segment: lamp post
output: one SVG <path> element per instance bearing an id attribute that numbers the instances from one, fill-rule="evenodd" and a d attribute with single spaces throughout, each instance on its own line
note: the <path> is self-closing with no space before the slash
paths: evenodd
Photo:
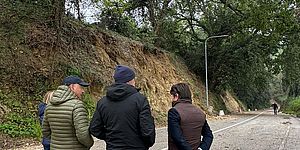
<path id="1" fill-rule="evenodd" d="M 207 61 L 207 42 L 209 39 L 216 38 L 228 37 L 230 35 L 219 35 L 215 36 L 211 36 L 207 38 L 206 37 L 205 44 L 205 72 L 206 86 L 206 100 L 207 108 L 209 108 L 208 97 L 208 76 Z"/>

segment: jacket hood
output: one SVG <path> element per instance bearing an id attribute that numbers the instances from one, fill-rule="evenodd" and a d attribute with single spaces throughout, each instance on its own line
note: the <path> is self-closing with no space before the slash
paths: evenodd
<path id="1" fill-rule="evenodd" d="M 107 93 L 106 94 L 109 99 L 115 101 L 119 101 L 123 100 L 132 95 L 138 92 L 138 91 L 134 86 L 124 83 L 116 83 L 112 85 L 107 89 Z"/>
<path id="2" fill-rule="evenodd" d="M 54 91 L 53 96 L 50 100 L 49 102 L 53 105 L 58 105 L 63 103 L 69 100 L 74 99 L 78 99 L 74 92 L 70 90 L 68 86 L 64 85 L 60 85 L 56 91 Z"/>

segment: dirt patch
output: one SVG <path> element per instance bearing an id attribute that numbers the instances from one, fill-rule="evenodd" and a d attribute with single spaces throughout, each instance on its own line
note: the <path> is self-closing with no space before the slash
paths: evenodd
<path id="1" fill-rule="evenodd" d="M 237 101 L 230 92 L 226 91 L 220 95 L 225 104 L 226 108 L 229 112 L 236 113 L 242 112 L 243 108 L 241 107 Z"/>
<path id="2" fill-rule="evenodd" d="M 8 108 L 4 105 L 3 106 L 0 102 L 0 124 L 1 122 L 1 117 L 2 119 L 4 115 L 10 112 L 10 109 Z"/>
<path id="3" fill-rule="evenodd" d="M 11 138 L 10 136 L 0 133 L 0 148 L 1 150 L 4 149 L 4 150 L 15 149 L 13 150 L 17 149 L 21 150 L 22 149 L 26 149 L 26 147 L 30 147 L 35 146 L 39 147 L 39 145 L 41 145 L 40 141 L 35 140 L 37 139 L 29 138 Z"/>

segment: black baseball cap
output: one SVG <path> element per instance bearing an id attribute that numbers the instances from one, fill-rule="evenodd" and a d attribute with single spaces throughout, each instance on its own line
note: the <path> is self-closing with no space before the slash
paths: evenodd
<path id="1" fill-rule="evenodd" d="M 87 87 L 90 85 L 89 83 L 85 82 L 77 76 L 69 76 L 65 78 L 64 77 L 63 84 L 68 86 L 69 85 L 74 84 L 78 84 L 82 86 Z"/>

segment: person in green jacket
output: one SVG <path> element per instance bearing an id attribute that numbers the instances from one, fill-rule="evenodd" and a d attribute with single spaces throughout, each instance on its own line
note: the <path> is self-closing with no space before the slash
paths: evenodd
<path id="1" fill-rule="evenodd" d="M 42 129 L 43 137 L 47 138 L 51 140 L 50 147 L 51 150 L 83 150 L 90 149 L 94 143 L 93 139 L 90 134 L 88 129 L 89 125 L 87 114 L 84 104 L 80 99 L 84 91 L 83 87 L 89 86 L 89 84 L 85 82 L 77 76 L 67 76 L 63 81 L 63 85 L 59 86 L 57 90 L 53 94 L 53 95 L 48 104 L 45 111 Z"/>

